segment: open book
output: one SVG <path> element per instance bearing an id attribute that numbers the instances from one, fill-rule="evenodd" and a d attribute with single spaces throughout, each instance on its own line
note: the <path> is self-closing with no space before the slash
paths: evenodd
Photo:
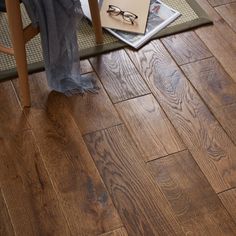
<path id="1" fill-rule="evenodd" d="M 105 29 L 115 36 L 121 40 L 134 48 L 138 49 L 140 47 L 146 42 L 153 36 L 161 30 L 172 22 L 181 15 L 179 12 L 171 8 L 165 4 L 158 0 L 151 0 L 150 3 L 149 11 L 148 16 L 145 33 L 143 34 L 139 34 L 107 28 L 105 28 Z M 84 2 L 85 1 L 81 1 L 83 10 L 86 17 L 91 18 L 90 14 L 89 9 Z"/>

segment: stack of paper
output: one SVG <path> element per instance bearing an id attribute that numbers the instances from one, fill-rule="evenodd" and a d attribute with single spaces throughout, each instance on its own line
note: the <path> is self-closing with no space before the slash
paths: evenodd
<path id="1" fill-rule="evenodd" d="M 148 14 L 150 4 L 150 0 L 103 0 L 101 10 L 100 9 L 101 22 L 102 26 L 106 28 L 116 29 L 124 31 L 137 33 L 144 34 L 145 32 Z M 124 14 L 134 13 L 138 18 L 134 20 L 133 24 L 126 20 L 122 17 L 122 12 Z M 111 13 L 106 12 L 109 8 L 109 4 L 118 8 L 122 11 L 121 14 L 117 15 Z"/>
<path id="2" fill-rule="evenodd" d="M 112 34 L 118 38 L 131 46 L 135 48 L 139 48 L 153 36 L 158 32 L 164 28 L 180 16 L 180 13 L 158 0 L 100 0 L 99 3 L 101 7 L 100 13 L 102 26 Z M 133 20 L 133 24 L 124 19 L 123 14 L 126 14 L 126 11 L 137 15 L 137 19 Z M 88 6 L 85 2 L 88 0 L 83 0 L 81 2 L 84 13 L 90 20 L 91 18 Z M 119 8 L 120 12 L 117 11 L 117 14 L 112 14 L 106 11 L 109 9 L 109 5 L 111 5 Z"/>

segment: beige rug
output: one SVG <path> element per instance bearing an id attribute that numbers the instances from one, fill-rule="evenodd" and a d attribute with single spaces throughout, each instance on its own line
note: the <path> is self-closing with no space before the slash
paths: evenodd
<path id="1" fill-rule="evenodd" d="M 166 28 L 153 37 L 156 38 L 172 34 L 191 29 L 195 27 L 210 23 L 211 21 L 206 14 L 202 8 L 193 0 L 161 0 L 166 4 L 177 10 L 182 14 L 179 18 Z M 78 33 L 78 43 L 79 41 L 81 59 L 87 58 L 98 54 L 103 53 L 120 48 L 124 47 L 126 45 L 114 37 L 110 34 L 104 30 L 104 43 L 100 45 L 96 44 L 93 31 L 90 23 L 85 18 L 81 23 L 80 30 Z M 29 74 L 37 71 L 43 70 L 43 60 L 40 39 L 39 35 L 27 43 L 27 58 L 28 62 Z M 0 80 L 3 80 L 15 77 L 17 76 L 15 65 L 14 57 L 9 55 L 4 54 L 0 52 Z M 0 42 L 7 46 L 11 46 L 9 34 L 7 26 L 7 21 L 5 13 L 0 13 Z M 23 6 L 22 9 L 22 13 L 23 17 L 24 25 L 27 25 L 30 21 Z"/>

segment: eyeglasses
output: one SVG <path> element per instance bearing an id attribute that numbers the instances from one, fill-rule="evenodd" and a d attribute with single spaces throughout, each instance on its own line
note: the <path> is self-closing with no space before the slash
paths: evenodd
<path id="1" fill-rule="evenodd" d="M 107 11 L 107 13 L 108 13 L 115 16 L 122 15 L 123 19 L 126 21 L 131 22 L 129 23 L 134 24 L 135 19 L 139 18 L 138 17 L 138 16 L 131 12 L 127 11 L 123 11 L 118 7 L 113 5 L 109 5 L 109 7 Z"/>

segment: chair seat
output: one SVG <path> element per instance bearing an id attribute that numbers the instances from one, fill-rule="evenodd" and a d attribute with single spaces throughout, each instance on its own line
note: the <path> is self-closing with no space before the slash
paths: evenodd
<path id="1" fill-rule="evenodd" d="M 6 12 L 5 1 L 6 0 L 0 0 L 0 12 Z"/>

